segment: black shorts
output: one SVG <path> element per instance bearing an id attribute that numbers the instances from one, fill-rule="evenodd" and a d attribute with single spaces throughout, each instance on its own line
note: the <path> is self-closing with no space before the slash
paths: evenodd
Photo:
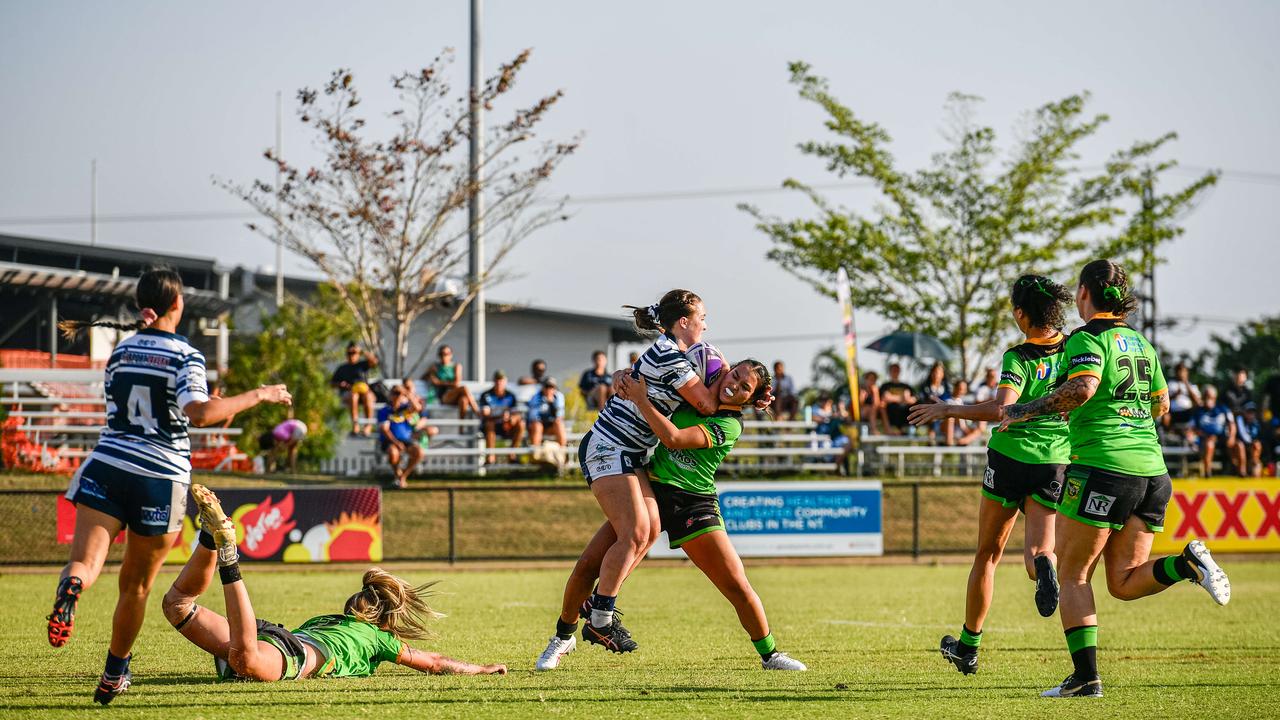
<path id="1" fill-rule="evenodd" d="M 90 455 L 73 476 L 65 496 L 72 503 L 94 509 L 119 520 L 135 533 L 144 536 L 157 536 L 181 530 L 186 511 L 189 476 L 167 479 L 155 478 L 132 473 L 97 459 Z"/>
<path id="2" fill-rule="evenodd" d="M 988 453 L 988 465 L 984 475 L 982 495 L 1008 508 L 1017 507 L 1025 511 L 1025 500 L 1030 498 L 1051 509 L 1055 507 L 1059 499 L 1067 466 L 1063 464 L 1031 464 L 1022 462 L 989 448 Z"/>
<path id="3" fill-rule="evenodd" d="M 658 507 L 662 528 L 667 532 L 670 548 L 676 549 L 686 542 L 711 531 L 725 530 L 716 495 L 690 492 L 669 484 L 651 480 L 651 484 Z"/>
<path id="4" fill-rule="evenodd" d="M 1169 474 L 1147 477 L 1125 475 L 1074 464 L 1067 469 L 1065 488 L 1058 506 L 1059 513 L 1085 524 L 1101 528 L 1122 529 L 1129 517 L 1135 516 L 1144 521 L 1151 532 L 1162 532 L 1166 509 L 1173 493 Z"/>

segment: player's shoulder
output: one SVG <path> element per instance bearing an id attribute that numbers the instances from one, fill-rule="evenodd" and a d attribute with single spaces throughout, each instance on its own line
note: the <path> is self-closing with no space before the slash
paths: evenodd
<path id="1" fill-rule="evenodd" d="M 1006 360 L 1010 355 L 1021 361 L 1035 361 L 1062 353 L 1066 347 L 1067 337 L 1059 332 L 1055 337 L 1042 340 L 1029 340 L 1009 348 L 1005 354 Z"/>

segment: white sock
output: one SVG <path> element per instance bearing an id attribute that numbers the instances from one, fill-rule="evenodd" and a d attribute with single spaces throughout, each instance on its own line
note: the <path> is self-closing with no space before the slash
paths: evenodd
<path id="1" fill-rule="evenodd" d="M 591 625 L 598 628 L 611 626 L 614 614 L 613 610 L 602 610 L 592 608 L 590 621 Z"/>

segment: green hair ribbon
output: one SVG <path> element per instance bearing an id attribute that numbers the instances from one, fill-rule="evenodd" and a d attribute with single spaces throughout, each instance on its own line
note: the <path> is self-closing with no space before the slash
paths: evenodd
<path id="1" fill-rule="evenodd" d="M 1122 298 L 1122 292 L 1118 287 L 1112 286 L 1107 286 L 1103 292 L 1103 296 L 1110 299 L 1119 300 Z"/>

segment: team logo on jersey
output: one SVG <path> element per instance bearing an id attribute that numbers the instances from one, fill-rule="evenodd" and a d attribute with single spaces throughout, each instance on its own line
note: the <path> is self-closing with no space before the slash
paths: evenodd
<path id="1" fill-rule="evenodd" d="M 1117 499 L 1115 496 L 1104 495 L 1097 492 L 1091 492 L 1086 501 L 1086 511 L 1092 514 L 1106 516 Z"/>
<path id="2" fill-rule="evenodd" d="M 1050 376 L 1051 366 L 1041 359 L 1036 368 L 1036 378 L 1039 380 L 1043 380 Z"/>
<path id="3" fill-rule="evenodd" d="M 1119 335 L 1114 336 L 1116 344 L 1118 350 L 1122 352 L 1127 352 L 1129 348 L 1128 340 L 1126 337 Z"/>

